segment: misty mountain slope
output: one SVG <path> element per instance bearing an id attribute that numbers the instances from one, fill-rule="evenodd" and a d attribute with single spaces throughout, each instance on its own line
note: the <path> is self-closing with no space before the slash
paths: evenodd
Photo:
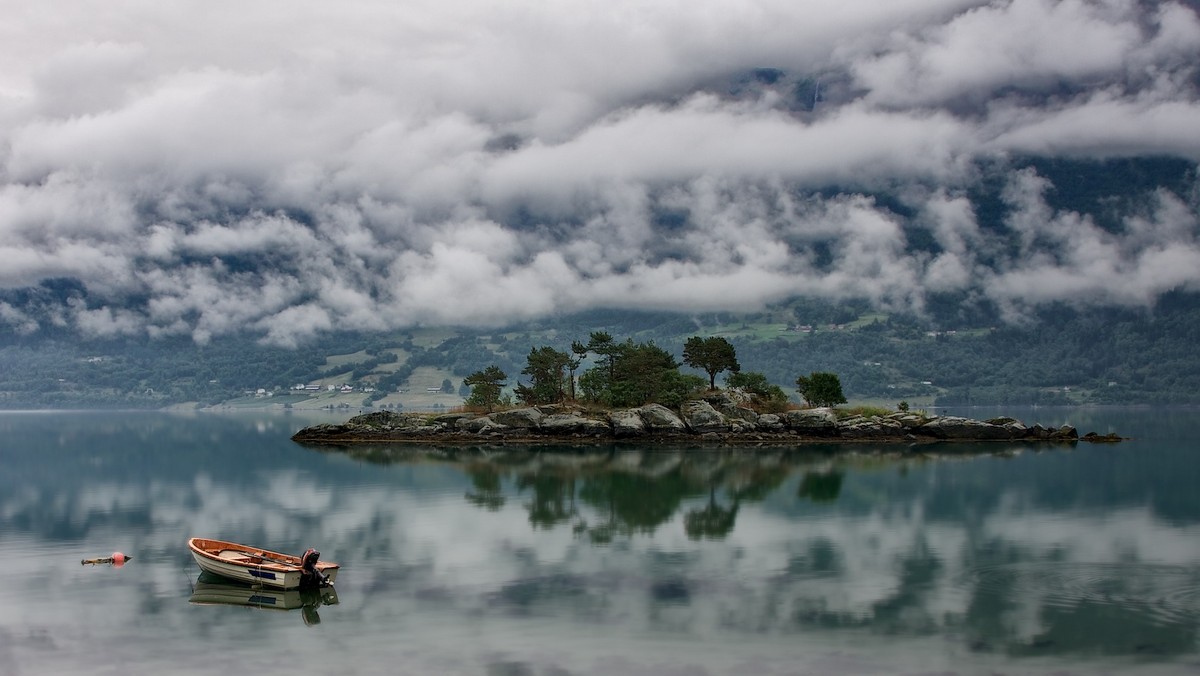
<path id="1" fill-rule="evenodd" d="M 252 405 L 299 403 L 312 395 L 290 393 L 295 384 L 351 385 L 358 394 L 325 402 L 359 408 L 401 389 L 422 391 L 445 377 L 457 392 L 465 375 L 495 365 L 507 373 L 510 387 L 525 380 L 522 374 L 530 350 L 547 345 L 568 352 L 572 341 L 586 342 L 592 331 L 603 330 L 620 340 L 651 341 L 680 357 L 685 340 L 693 335 L 720 335 L 733 342 L 743 371 L 759 372 L 794 396 L 795 377 L 815 371 L 837 372 L 850 399 L 917 405 L 1131 403 L 1200 404 L 1200 363 L 1194 357 L 1194 345 L 1200 338 L 1200 294 L 1176 293 L 1164 295 L 1153 310 L 1047 307 L 1023 326 L 958 323 L 939 324 L 910 315 L 875 313 L 862 301 L 840 304 L 796 300 L 754 314 L 593 311 L 524 323 L 497 330 L 416 330 L 397 333 L 328 333 L 295 349 L 264 345 L 246 337 L 222 337 L 200 346 L 185 337 L 65 340 L 10 337 L 0 343 L 0 408 L 83 407 L 157 407 L 185 403 L 213 405 L 232 401 Z M 275 395 L 268 399 L 245 396 L 260 389 Z"/>

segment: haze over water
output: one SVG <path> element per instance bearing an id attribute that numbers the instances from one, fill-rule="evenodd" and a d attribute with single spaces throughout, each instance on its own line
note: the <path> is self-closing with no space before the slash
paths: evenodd
<path id="1" fill-rule="evenodd" d="M 0 533 L 10 574 L 0 593 L 0 674 L 295 672 L 505 674 L 1194 673 L 1200 666 L 1197 632 L 1200 606 L 1200 466 L 1192 451 L 1198 411 L 1014 409 L 1005 411 L 1025 421 L 1135 437 L 1118 445 L 1037 448 L 1022 444 L 948 447 L 939 455 L 868 446 L 681 453 L 632 448 L 606 454 L 466 451 L 433 455 L 395 449 L 317 450 L 294 445 L 288 436 L 318 419 L 276 414 L 205 415 L 59 412 L 0 414 Z M 310 545 L 343 565 L 334 597 L 306 608 L 268 611 L 265 593 L 252 605 L 194 603 L 213 589 L 186 553 L 189 536 L 208 536 L 297 553 Z M 79 560 L 120 551 L 135 557 L 122 568 L 81 566 Z"/>

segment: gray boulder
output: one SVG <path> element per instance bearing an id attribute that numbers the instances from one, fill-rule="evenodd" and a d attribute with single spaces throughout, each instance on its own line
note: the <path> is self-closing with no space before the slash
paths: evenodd
<path id="1" fill-rule="evenodd" d="M 609 425 L 602 421 L 586 418 L 576 413 L 560 413 L 548 415 L 541 420 L 540 429 L 543 433 L 555 435 L 584 434 L 590 435 L 607 434 L 610 430 Z"/>
<path id="2" fill-rule="evenodd" d="M 445 429 L 453 431 L 459 429 L 461 424 L 476 417 L 473 413 L 451 413 L 436 416 L 430 419 L 430 423 L 441 426 Z"/>
<path id="3" fill-rule="evenodd" d="M 690 430 L 699 434 L 723 432 L 730 430 L 730 424 L 722 414 L 706 401 L 702 400 L 685 401 L 681 408 L 682 419 Z"/>
<path id="4" fill-rule="evenodd" d="M 707 394 L 703 398 L 719 410 L 727 408 L 743 407 L 748 405 L 753 402 L 754 397 L 753 395 L 738 388 L 730 388 Z"/>
<path id="5" fill-rule="evenodd" d="M 487 417 L 494 422 L 508 427 L 529 429 L 538 427 L 546 415 L 536 408 L 530 407 L 490 413 Z"/>
<path id="6" fill-rule="evenodd" d="M 1028 438 L 1039 440 L 1045 440 L 1050 438 L 1051 430 L 1046 429 L 1041 425 L 1036 423 L 1028 427 L 1026 434 Z"/>
<path id="7" fill-rule="evenodd" d="M 763 414 L 758 416 L 755 425 L 757 429 L 767 431 L 781 431 L 785 428 L 783 419 L 779 415 L 773 414 Z"/>
<path id="8" fill-rule="evenodd" d="M 731 422 L 736 419 L 753 423 L 757 421 L 759 414 L 753 410 L 749 406 L 753 399 L 752 395 L 737 389 L 729 389 L 704 396 L 704 400 Z"/>
<path id="9" fill-rule="evenodd" d="M 1007 427 L 973 419 L 954 416 L 939 416 L 914 429 L 917 433 L 941 439 L 976 440 L 999 440 L 1019 438 L 1022 436 Z"/>
<path id="10" fill-rule="evenodd" d="M 485 416 L 478 417 L 462 420 L 457 423 L 457 429 L 470 433 L 479 434 L 484 428 L 494 424 L 490 417 Z"/>
<path id="11" fill-rule="evenodd" d="M 801 434 L 823 436 L 834 436 L 837 432 L 837 417 L 832 408 L 824 407 L 820 408 L 787 411 L 783 417 L 784 425 L 789 429 Z"/>
<path id="12" fill-rule="evenodd" d="M 509 434 L 515 431 L 520 431 L 506 425 L 500 424 L 485 418 L 488 422 L 480 429 L 476 433 L 482 436 L 497 436 Z"/>
<path id="13" fill-rule="evenodd" d="M 1051 438 L 1057 440 L 1075 440 L 1080 437 L 1076 428 L 1070 425 L 1064 424 L 1055 431 L 1051 433 Z"/>
<path id="14" fill-rule="evenodd" d="M 729 431 L 735 434 L 743 434 L 752 433 L 758 430 L 756 422 L 755 422 L 734 418 L 728 419 L 729 427 Z"/>
<path id="15" fill-rule="evenodd" d="M 1029 435 L 1029 428 L 1024 425 L 1021 421 L 1010 417 L 1005 417 L 987 420 L 986 423 L 998 425 L 1010 431 L 1012 438 L 1017 439 L 1024 438 Z"/>
<path id="16" fill-rule="evenodd" d="M 917 413 L 905 412 L 897 412 L 887 416 L 887 418 L 898 423 L 907 430 L 912 430 L 924 424 L 929 419 L 925 416 Z"/>
<path id="17" fill-rule="evenodd" d="M 838 422 L 837 429 L 839 436 L 850 438 L 859 438 L 863 439 L 874 438 L 901 437 L 907 434 L 907 430 L 899 421 L 886 417 L 868 416 L 854 416 Z"/>
<path id="18" fill-rule="evenodd" d="M 426 424 L 424 416 L 410 413 L 398 413 L 390 411 L 377 411 L 371 413 L 359 415 L 352 418 L 345 423 L 346 427 L 364 430 L 396 430 L 417 427 Z"/>
<path id="19" fill-rule="evenodd" d="M 687 431 L 687 426 L 676 414 L 666 407 L 660 404 L 655 403 L 643 406 L 637 410 L 645 425 L 646 431 L 656 433 L 682 433 Z"/>
<path id="20" fill-rule="evenodd" d="M 610 412 L 608 418 L 614 437 L 622 437 L 636 436 L 645 433 L 646 426 L 639 412 L 635 409 L 624 409 Z"/>

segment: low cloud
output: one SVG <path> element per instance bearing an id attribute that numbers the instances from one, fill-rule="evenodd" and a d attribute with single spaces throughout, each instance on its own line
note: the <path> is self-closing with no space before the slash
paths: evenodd
<path id="1" fill-rule="evenodd" d="M 568 7 L 465 1 L 392 8 L 356 1 L 334 12 L 319 3 L 265 3 L 232 15 L 189 3 L 149 7 L 119 1 L 99 12 L 85 2 L 66 2 L 52 24 L 39 12 L 16 9 L 0 35 L 0 152 L 0 313 L 0 325 L 21 333 L 63 324 L 87 335 L 189 335 L 197 341 L 248 329 L 273 344 L 292 345 L 334 329 L 378 330 L 424 324 L 494 324 L 589 308 L 746 309 L 798 295 L 869 299 L 882 307 L 920 311 L 928 294 L 957 291 L 992 300 L 1012 315 L 1051 301 L 1150 305 L 1163 291 L 1200 285 L 1196 194 L 1151 193 L 1106 229 L 1084 214 L 1050 207 L 1048 179 L 1026 170 L 1009 176 L 1002 236 L 1020 241 L 1019 255 L 980 225 L 970 199 L 982 164 L 1003 165 L 1011 156 L 1090 159 L 1166 155 L 1200 163 L 1199 18 L 1189 3 L 1122 0 L 906 0 L 890 3 L 715 0 L 681 7 L 580 1 Z M 19 303 L 16 296 L 50 279 L 78 279 L 87 298 Z M 915 250 L 913 231 L 925 230 L 937 249 Z"/>

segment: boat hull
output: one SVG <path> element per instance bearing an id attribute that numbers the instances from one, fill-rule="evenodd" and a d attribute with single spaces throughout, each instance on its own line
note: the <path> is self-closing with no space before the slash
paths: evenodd
<path id="1" fill-rule="evenodd" d="M 302 576 L 301 562 L 299 557 L 230 542 L 200 538 L 193 538 L 188 541 L 189 548 L 197 564 L 203 571 L 229 579 L 249 584 L 282 589 L 295 589 L 300 587 Z M 328 577 L 330 583 L 335 581 L 339 568 L 338 564 L 319 560 L 316 566 L 317 570 Z"/>

